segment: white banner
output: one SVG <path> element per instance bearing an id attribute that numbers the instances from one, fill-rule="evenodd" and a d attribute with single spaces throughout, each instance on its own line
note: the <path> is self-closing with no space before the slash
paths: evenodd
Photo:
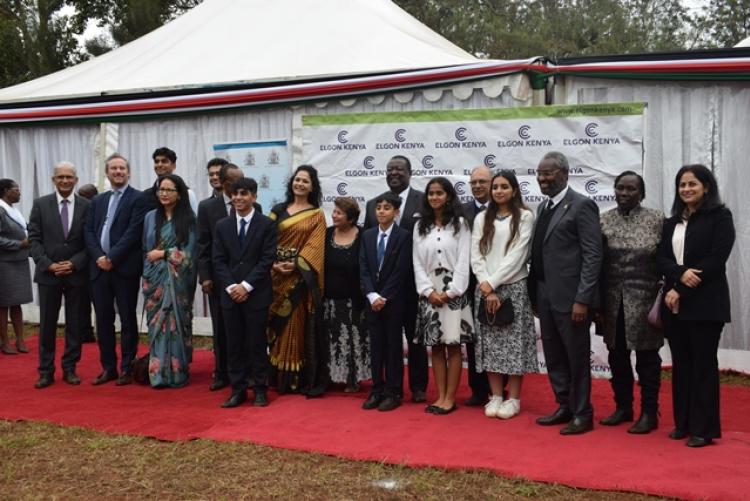
<path id="1" fill-rule="evenodd" d="M 543 156 L 552 150 L 566 154 L 570 164 L 569 185 L 598 203 L 602 212 L 614 206 L 613 184 L 616 176 L 627 169 L 642 174 L 645 103 L 623 103 L 598 105 L 533 107 L 525 108 L 378 113 L 303 117 L 303 158 L 318 169 L 326 212 L 330 214 L 336 196 L 352 196 L 359 202 L 363 213 L 365 201 L 387 190 L 385 170 L 388 160 L 395 155 L 407 156 L 412 165 L 412 185 L 423 190 L 430 178 L 445 176 L 453 183 L 463 202 L 472 199 L 468 181 L 471 170 L 478 165 L 514 170 L 518 177 L 524 200 L 532 208 L 544 200 L 535 178 L 535 170 Z M 599 378 L 609 376 L 606 348 L 599 337 L 592 335 L 592 373 Z M 545 370 L 543 354 L 539 343 L 540 369 Z"/>

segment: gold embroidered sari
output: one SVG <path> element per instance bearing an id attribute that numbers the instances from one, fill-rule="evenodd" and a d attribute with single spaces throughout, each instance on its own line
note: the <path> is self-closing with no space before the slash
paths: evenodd
<path id="1" fill-rule="evenodd" d="M 274 300 L 270 308 L 268 334 L 271 364 L 277 371 L 279 392 L 309 389 L 319 383 L 321 370 L 326 364 L 326 360 L 320 360 L 320 341 L 316 338 L 322 331 L 319 326 L 322 309 L 323 271 L 326 222 L 321 208 L 306 209 L 290 216 L 283 207 L 276 207 L 270 214 L 271 219 L 276 221 L 278 230 L 277 245 L 277 261 L 293 261 L 297 265 L 293 273 L 285 275 L 272 270 Z M 300 373 L 304 376 L 300 383 Z"/>

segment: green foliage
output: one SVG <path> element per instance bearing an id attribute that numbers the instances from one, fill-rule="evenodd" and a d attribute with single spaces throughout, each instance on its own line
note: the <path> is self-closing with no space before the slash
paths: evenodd
<path id="1" fill-rule="evenodd" d="M 750 0 L 712 0 L 695 19 L 695 27 L 697 44 L 709 47 L 727 48 L 732 47 L 741 41 L 750 36 Z"/>

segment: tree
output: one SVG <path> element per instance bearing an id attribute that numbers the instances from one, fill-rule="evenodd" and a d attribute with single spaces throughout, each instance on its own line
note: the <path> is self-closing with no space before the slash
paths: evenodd
<path id="1" fill-rule="evenodd" d="M 723 48 L 732 47 L 741 41 L 750 36 L 750 0 L 711 0 L 708 6 L 704 7 L 695 22 L 696 36 L 698 43 L 710 47 L 719 47 Z"/>

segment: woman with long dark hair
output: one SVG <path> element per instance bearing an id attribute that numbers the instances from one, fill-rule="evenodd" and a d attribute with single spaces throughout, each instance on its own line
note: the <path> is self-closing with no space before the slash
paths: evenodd
<path id="1" fill-rule="evenodd" d="M 157 208 L 146 214 L 144 224 L 143 246 L 145 254 L 142 289 L 144 297 L 150 346 L 149 361 L 149 378 L 152 387 L 180 387 L 186 385 L 189 379 L 188 365 L 192 360 L 192 308 L 196 282 L 195 252 L 196 248 L 196 219 L 189 202 L 188 188 L 180 176 L 168 174 L 159 179 L 156 191 L 158 202 Z"/>
<path id="2" fill-rule="evenodd" d="M 322 292 L 324 284 L 323 266 L 326 229 L 326 221 L 320 205 L 322 198 L 321 189 L 316 169 L 309 165 L 301 165 L 294 172 L 287 185 L 285 201 L 272 208 L 269 217 L 277 223 L 277 259 L 272 269 L 274 300 L 270 308 L 269 331 L 270 357 L 272 366 L 276 369 L 278 391 L 282 393 L 293 391 L 302 391 L 311 397 L 322 395 L 327 383 L 327 361 L 328 345 L 324 337 L 324 329 L 322 323 Z"/>
<path id="3" fill-rule="evenodd" d="M 488 317 L 495 315 L 503 302 L 510 301 L 514 311 L 513 322 L 503 326 L 488 325 L 475 320 L 477 339 L 475 345 L 476 372 L 486 371 L 492 395 L 485 408 L 485 416 L 490 417 L 511 418 L 520 412 L 520 397 L 523 375 L 538 371 L 536 340 L 533 316 L 527 289 L 528 263 L 534 220 L 533 213 L 524 205 L 516 176 L 513 170 L 501 170 L 492 177 L 490 192 L 490 200 L 486 210 L 476 215 L 472 235 L 471 263 L 477 282 L 475 305 L 475 319 L 479 318 L 482 298 Z M 501 375 L 507 375 L 509 383 L 509 398 L 503 402 Z"/>
<path id="4" fill-rule="evenodd" d="M 639 434 L 648 433 L 658 427 L 658 396 L 660 385 L 661 359 L 658 352 L 663 344 L 663 331 L 647 323 L 648 314 L 658 292 L 659 275 L 656 264 L 656 253 L 660 240 L 664 217 L 660 211 L 642 207 L 641 202 L 645 196 L 645 184 L 641 176 L 632 171 L 625 171 L 615 178 L 614 188 L 617 207 L 603 214 L 600 221 L 602 231 L 604 256 L 600 285 L 602 296 L 601 315 L 604 341 L 608 349 L 608 359 L 612 376 L 611 381 L 616 407 L 613 413 L 599 422 L 604 425 L 615 426 L 633 419 L 633 370 L 631 362 L 631 350 L 636 352 L 636 369 L 641 389 L 641 412 L 637 423 L 628 429 L 628 433 Z"/>
<path id="5" fill-rule="evenodd" d="M 675 179 L 675 194 L 671 217 L 664 222 L 657 260 L 659 270 L 664 276 L 664 302 L 669 312 L 665 319 L 666 335 L 669 341 L 673 364 L 672 383 L 673 408 L 675 427 L 668 437 L 677 440 L 689 437 L 685 445 L 691 447 L 702 447 L 721 437 L 718 362 L 717 355 L 719 340 L 724 324 L 730 321 L 730 296 L 726 273 L 726 264 L 734 244 L 735 236 L 732 214 L 721 201 L 716 180 L 708 168 L 700 164 L 684 165 L 678 172 Z"/>
<path id="6" fill-rule="evenodd" d="M 29 245 L 26 220 L 20 211 L 12 206 L 19 202 L 21 196 L 18 184 L 10 179 L 0 179 L 0 281 L 4 284 L 0 288 L 0 351 L 5 354 L 14 355 L 20 353 L 27 353 L 28 349 L 23 341 L 23 319 L 21 305 L 32 301 L 33 297 L 29 261 Z M 15 331 L 15 349 L 11 346 L 8 337 L 8 314 Z"/>
<path id="7" fill-rule="evenodd" d="M 417 341 L 432 347 L 432 366 L 439 397 L 434 403 L 426 407 L 426 411 L 438 415 L 448 414 L 456 410 L 455 395 L 460 379 L 462 365 L 461 344 L 472 340 L 473 324 L 470 302 L 466 292 L 469 282 L 470 269 L 469 265 L 471 236 L 469 227 L 462 215 L 463 211 L 452 183 L 444 177 L 435 177 L 428 182 L 418 222 L 415 226 L 413 234 L 413 259 L 416 289 L 419 295 L 417 326 Z"/>

